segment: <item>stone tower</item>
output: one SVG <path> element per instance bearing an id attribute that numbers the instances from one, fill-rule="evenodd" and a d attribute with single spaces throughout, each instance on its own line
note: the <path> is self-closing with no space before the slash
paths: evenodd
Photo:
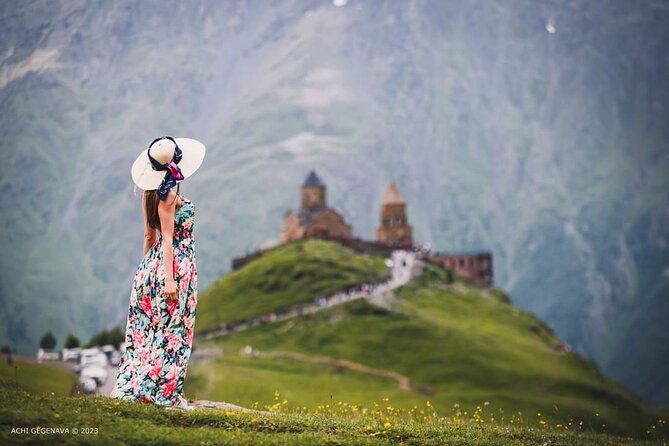
<path id="1" fill-rule="evenodd" d="M 391 183 L 382 200 L 381 213 L 381 224 L 377 231 L 378 242 L 393 246 L 410 246 L 412 243 L 412 228 L 408 223 L 406 213 L 406 203 L 394 183 Z"/>
<path id="2" fill-rule="evenodd" d="M 302 208 L 312 209 L 323 208 L 326 206 L 326 189 L 324 184 L 316 174 L 315 171 L 312 170 L 307 177 L 302 186 L 301 193 L 301 204 Z"/>

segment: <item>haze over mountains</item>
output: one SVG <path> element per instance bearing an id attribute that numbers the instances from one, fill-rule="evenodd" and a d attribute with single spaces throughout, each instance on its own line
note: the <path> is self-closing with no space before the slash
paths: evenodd
<path id="1" fill-rule="evenodd" d="M 198 269 L 203 290 L 228 269 L 231 257 L 277 240 L 285 210 L 298 205 L 298 186 L 313 167 L 328 186 L 328 202 L 342 211 L 358 237 L 374 238 L 382 192 L 393 179 L 406 199 L 416 239 L 445 251 L 488 249 L 494 253 L 496 285 L 509 291 L 514 304 L 534 312 L 608 374 L 651 401 L 668 403 L 669 319 L 669 79 L 669 7 L 663 2 L 572 1 L 368 2 L 351 0 L 341 8 L 327 1 L 211 2 L 1 2 L 0 89 L 3 169 L 0 242 L 4 248 L 0 286 L 1 344 L 12 342 L 22 351 L 33 351 L 41 334 L 52 328 L 61 341 L 69 331 L 83 337 L 125 321 L 132 278 L 142 253 L 141 195 L 133 196 L 129 168 L 136 155 L 157 135 L 190 136 L 203 140 L 209 149 L 203 168 L 182 186 L 182 193 L 195 202 Z"/>

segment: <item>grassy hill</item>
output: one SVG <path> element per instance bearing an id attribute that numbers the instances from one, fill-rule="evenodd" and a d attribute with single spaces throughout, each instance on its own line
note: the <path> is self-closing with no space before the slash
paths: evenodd
<path id="1" fill-rule="evenodd" d="M 22 360 L 16 357 L 13 358 L 13 364 L 8 364 L 6 360 L 6 354 L 0 357 L 0 388 L 25 391 L 34 394 L 47 393 L 57 395 L 69 395 L 75 384 L 75 378 L 73 374 L 47 364 L 39 364 Z"/>
<path id="2" fill-rule="evenodd" d="M 241 268 L 223 276 L 199 296 L 197 320 L 197 330 L 201 331 L 217 327 L 222 323 L 245 319 L 290 307 L 296 304 L 309 302 L 318 296 L 327 296 L 347 286 L 373 281 L 381 280 L 386 274 L 386 268 L 381 257 L 357 255 L 340 245 L 316 240 L 291 243 L 268 252 L 259 260 L 253 261 Z"/>
<path id="3" fill-rule="evenodd" d="M 457 281 L 453 283 L 444 270 L 426 265 L 423 274 L 396 292 L 396 300 L 383 309 L 361 299 L 315 313 L 245 331 L 211 341 L 197 340 L 197 349 L 222 349 L 224 356 L 209 362 L 191 362 L 185 392 L 190 400 L 206 399 L 240 404 L 261 411 L 245 412 L 232 409 L 198 409 L 191 412 L 171 411 L 152 405 L 121 401 L 104 397 L 64 396 L 67 392 L 52 392 L 56 383 L 66 384 L 56 369 L 33 364 L 20 364 L 18 389 L 6 365 L 0 366 L 0 444 L 44 443 L 55 444 L 225 444 L 308 445 L 315 444 L 498 445 L 556 444 L 565 445 L 641 445 L 662 444 L 667 436 L 666 415 L 653 412 L 620 387 L 604 379 L 590 362 L 556 350 L 558 341 L 538 319 L 511 306 L 505 294 L 496 290 L 481 290 Z M 378 279 L 383 273 L 383 259 L 358 255 L 331 243 L 312 241 L 288 245 L 256 260 L 235 273 L 258 292 L 266 279 L 278 284 L 268 294 L 282 296 L 281 305 L 310 300 L 309 292 L 275 276 L 307 267 L 304 259 L 313 260 L 312 272 L 350 285 L 350 278 L 364 282 L 364 265 L 369 264 L 370 278 Z M 93 428 L 90 432 L 37 434 L 11 433 L 13 428 Z M 242 317 L 232 310 L 246 311 L 242 297 L 237 297 L 226 314 L 232 321 Z M 252 356 L 237 353 L 249 344 L 255 349 Z M 288 299 L 290 293 L 301 293 L 299 299 Z M 335 271 L 344 263 L 347 273 Z M 271 268 L 276 260 L 282 267 Z"/>
<path id="4" fill-rule="evenodd" d="M 269 400 L 277 390 L 291 407 L 345 404 L 372 406 L 386 398 L 395 407 L 407 410 L 424 407 L 428 400 L 438 415 L 452 416 L 458 413 L 471 418 L 479 406 L 490 417 L 501 420 L 520 419 L 539 426 L 543 423 L 566 426 L 578 424 L 590 429 L 622 433 L 642 433 L 658 415 L 625 389 L 602 376 L 595 365 L 578 355 L 561 351 L 559 341 L 539 319 L 510 305 L 503 292 L 472 287 L 462 282 L 449 283 L 447 271 L 428 265 L 421 276 L 395 292 L 396 299 L 385 309 L 360 300 L 282 322 L 261 326 L 206 342 L 198 339 L 197 348 L 220 348 L 224 356 L 211 362 L 191 364 L 186 389 L 191 397 L 220 400 L 246 405 Z M 302 278 L 299 285 L 291 282 L 284 272 L 301 269 L 304 264 L 295 253 L 299 250 L 324 254 L 331 250 L 349 265 L 372 260 L 356 255 L 333 243 L 310 241 L 291 245 L 255 260 L 236 272 L 237 279 L 220 280 L 219 284 L 236 283 L 237 287 L 220 294 L 219 304 L 231 299 L 224 313 L 229 321 L 240 317 L 236 310 L 245 302 L 252 306 L 255 298 L 262 300 L 265 310 L 272 309 L 272 296 L 281 296 L 277 306 L 285 306 L 291 293 L 300 292 L 291 302 L 312 300 L 315 294 L 309 277 Z M 251 357 L 238 354 L 248 344 L 258 353 Z M 336 275 L 337 262 L 332 262 L 327 268 L 330 275 Z M 317 277 L 324 272 L 317 262 L 311 269 Z M 208 304 L 199 315 L 211 311 L 215 302 L 205 300 Z M 261 293 L 267 282 L 272 284 L 268 293 Z M 208 325 L 217 324 L 211 314 Z M 251 292 L 246 294 L 244 286 L 250 286 Z"/>

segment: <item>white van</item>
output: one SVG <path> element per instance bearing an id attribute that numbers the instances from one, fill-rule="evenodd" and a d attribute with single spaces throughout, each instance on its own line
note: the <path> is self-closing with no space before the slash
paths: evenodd
<path id="1" fill-rule="evenodd" d="M 38 363 L 40 363 L 44 361 L 55 360 L 60 360 L 60 353 L 55 351 L 49 350 L 47 350 L 40 348 L 37 353 L 37 359 Z"/>

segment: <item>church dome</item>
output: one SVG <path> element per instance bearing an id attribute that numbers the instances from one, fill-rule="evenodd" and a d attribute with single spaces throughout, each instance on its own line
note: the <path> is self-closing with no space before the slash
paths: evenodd
<path id="1" fill-rule="evenodd" d="M 388 204 L 406 204 L 404 199 L 399 192 L 395 184 L 396 183 L 391 183 L 383 198 L 382 203 L 383 205 Z"/>
<path id="2" fill-rule="evenodd" d="M 317 175 L 314 170 L 312 170 L 307 177 L 304 182 L 302 187 L 324 187 L 325 185 Z"/>

